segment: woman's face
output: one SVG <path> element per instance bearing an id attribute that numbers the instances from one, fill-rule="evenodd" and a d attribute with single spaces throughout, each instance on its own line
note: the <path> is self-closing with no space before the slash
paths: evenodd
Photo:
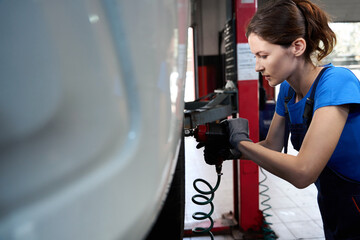
<path id="1" fill-rule="evenodd" d="M 262 73 L 263 77 L 269 82 L 269 85 L 273 87 L 281 83 L 285 80 L 289 78 L 295 66 L 295 57 L 291 51 L 291 45 L 289 48 L 285 48 L 279 45 L 269 43 L 254 33 L 250 33 L 248 40 L 251 51 L 255 56 L 256 60 L 256 65 L 255 70 Z"/>

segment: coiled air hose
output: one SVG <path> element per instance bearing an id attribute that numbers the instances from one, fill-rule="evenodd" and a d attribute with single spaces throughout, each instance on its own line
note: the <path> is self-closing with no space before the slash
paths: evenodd
<path id="1" fill-rule="evenodd" d="M 212 227 L 213 229 L 214 221 L 211 216 L 214 211 L 214 206 L 213 201 L 215 192 L 218 188 L 220 184 L 222 175 L 221 171 L 221 167 L 217 166 L 217 182 L 213 188 L 210 183 L 203 179 L 199 178 L 195 179 L 193 183 L 193 188 L 199 193 L 192 196 L 192 202 L 197 205 L 205 205 L 210 204 L 210 209 L 208 213 L 202 212 L 196 212 L 192 214 L 193 219 L 201 221 L 207 219 L 210 221 L 210 225 L 207 228 L 203 227 L 196 227 L 192 229 L 192 232 L 196 234 L 208 234 L 211 238 L 211 240 L 214 240 L 214 236 L 211 231 Z M 260 196 L 266 197 L 261 201 L 261 205 L 265 207 L 262 209 L 264 220 L 261 228 L 264 235 L 264 240 L 272 240 L 278 238 L 274 231 L 270 227 L 271 223 L 267 221 L 267 218 L 273 216 L 265 211 L 271 209 L 271 205 L 267 202 L 272 198 L 266 193 L 270 188 L 263 183 L 267 180 L 267 176 L 264 172 L 262 168 L 259 169 L 264 177 L 265 178 L 258 182 L 260 187 L 265 188 L 259 192 Z M 202 183 L 206 185 L 209 190 L 207 191 L 202 190 L 198 187 L 197 183 Z"/>
<path id="2" fill-rule="evenodd" d="M 200 194 L 195 194 L 192 198 L 193 203 L 197 205 L 205 205 L 210 204 L 210 210 L 208 213 L 202 212 L 196 212 L 192 214 L 193 219 L 198 220 L 203 220 L 207 219 L 211 222 L 208 228 L 200 227 L 196 227 L 192 229 L 193 233 L 200 234 L 204 234 L 208 233 L 212 240 L 214 239 L 214 235 L 212 234 L 211 229 L 213 228 L 214 222 L 214 221 L 211 216 L 213 214 L 214 210 L 214 205 L 212 201 L 213 201 L 215 192 L 218 188 L 220 184 L 222 173 L 217 168 L 217 181 L 214 188 L 210 184 L 210 183 L 203 179 L 199 178 L 194 180 L 193 185 L 194 189 Z M 208 191 L 204 191 L 200 189 L 197 185 L 198 183 L 202 183 L 206 185 L 209 189 Z M 209 196 L 206 195 L 211 195 Z"/>
<path id="3" fill-rule="evenodd" d="M 263 183 L 267 180 L 267 176 L 264 172 L 262 168 L 259 169 L 264 177 L 265 178 L 260 181 L 259 182 L 259 186 L 263 188 L 264 189 L 260 191 L 259 194 L 264 197 L 264 200 L 261 201 L 261 205 L 265 207 L 262 209 L 264 220 L 261 228 L 264 235 L 264 239 L 267 240 L 277 239 L 277 237 L 275 233 L 270 227 L 271 223 L 267 221 L 267 217 L 271 217 L 272 215 L 266 212 L 267 210 L 271 209 L 271 205 L 267 202 L 271 199 L 269 195 L 265 193 L 269 190 L 269 187 Z"/>

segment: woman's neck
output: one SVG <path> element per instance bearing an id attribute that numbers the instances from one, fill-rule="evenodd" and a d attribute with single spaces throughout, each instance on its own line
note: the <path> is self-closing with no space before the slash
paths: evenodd
<path id="1" fill-rule="evenodd" d="M 296 97 L 295 102 L 299 101 L 307 94 L 316 78 L 320 72 L 322 68 L 322 67 L 315 66 L 311 63 L 307 62 L 304 62 L 304 64 L 300 64 L 292 74 L 287 81 L 288 81 L 290 85 L 294 90 L 296 94 Z"/>

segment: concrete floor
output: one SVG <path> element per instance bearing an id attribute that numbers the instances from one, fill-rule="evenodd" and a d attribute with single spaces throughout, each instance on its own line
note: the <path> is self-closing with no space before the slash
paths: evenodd
<path id="1" fill-rule="evenodd" d="M 268 202 L 271 206 L 271 210 L 265 211 L 272 216 L 266 218 L 268 222 L 272 223 L 271 227 L 280 239 L 288 240 L 295 239 L 325 239 L 323 234 L 321 217 L 317 206 L 316 197 L 317 192 L 315 186 L 312 185 L 305 189 L 297 189 L 289 183 L 271 174 L 264 171 L 268 179 L 264 182 L 270 189 L 266 192 L 271 198 Z M 196 178 L 204 178 L 214 187 L 217 177 L 214 167 L 206 164 L 203 159 L 202 149 L 196 149 L 196 142 L 194 138 L 187 137 L 185 141 L 186 165 L 186 198 L 185 221 L 185 229 L 190 229 L 197 225 L 208 224 L 195 220 L 191 217 L 194 212 L 200 210 L 209 211 L 209 206 L 197 206 L 191 201 L 191 197 L 196 193 L 192 186 L 193 182 Z M 215 210 L 212 216 L 216 222 L 222 221 L 222 215 L 233 211 L 233 204 L 232 161 L 225 161 L 223 165 L 223 175 L 219 189 L 216 191 L 214 201 Z M 215 240 L 220 240 L 241 239 L 241 234 L 227 234 L 219 236 L 215 236 Z M 210 239 L 208 236 L 204 237 L 193 236 L 184 238 L 186 240 L 195 240 Z M 265 176 L 259 171 L 259 177 L 261 181 Z M 289 149 L 289 154 L 296 154 L 295 150 Z M 266 198 L 260 196 L 260 202 Z M 260 203 L 260 209 L 265 209 Z M 260 186 L 260 191 L 264 189 Z"/>

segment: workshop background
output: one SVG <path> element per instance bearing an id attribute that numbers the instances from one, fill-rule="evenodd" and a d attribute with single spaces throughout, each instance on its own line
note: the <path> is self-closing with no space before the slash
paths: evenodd
<path id="1" fill-rule="evenodd" d="M 192 28 L 189 28 L 188 37 L 188 67 L 185 98 L 186 102 L 192 101 L 223 86 L 227 77 L 222 68 L 226 63 L 226 49 L 224 49 L 224 22 L 228 22 L 231 18 L 230 1 L 224 2 L 214 1 L 200 1 L 193 1 L 197 13 L 192 12 Z M 317 204 L 317 191 L 314 185 L 301 190 L 296 188 L 289 183 L 261 169 L 258 178 L 260 185 L 259 209 L 263 210 L 270 228 L 275 232 L 279 239 L 324 239 L 321 216 Z M 350 68 L 360 78 L 360 41 L 358 37 L 360 33 L 360 18 L 356 9 L 360 7 L 360 2 L 354 1 L 322 0 L 324 1 L 314 1 L 324 8 L 330 15 L 333 21 L 331 27 L 337 36 L 337 44 L 332 54 L 323 60 L 324 64 L 331 62 L 335 65 Z M 206 236 L 198 236 L 191 234 L 191 229 L 198 226 L 206 227 L 210 224 L 208 220 L 199 221 L 192 218 L 193 213 L 200 211 L 209 212 L 210 206 L 201 206 L 194 204 L 191 198 L 198 193 L 193 186 L 193 180 L 200 178 L 206 179 L 214 187 L 216 183 L 216 174 L 213 166 L 204 164 L 202 149 L 196 149 L 197 141 L 193 138 L 185 138 L 186 160 L 186 198 L 185 221 L 185 239 L 199 240 L 210 238 Z M 221 184 L 217 190 L 213 201 L 215 210 L 213 214 L 215 239 L 241 239 L 254 236 L 248 236 L 235 227 L 239 225 L 234 214 L 234 188 L 233 165 L 232 161 L 226 161 L 223 165 L 223 174 Z M 260 83 L 261 91 L 265 91 L 265 98 L 260 105 L 260 135 L 265 135 L 266 128 L 274 109 L 278 88 L 272 89 Z M 289 154 L 297 155 L 297 151 L 293 149 L 289 141 Z M 267 0 L 259 0 L 257 5 L 261 6 Z M 194 65 L 199 67 L 194 69 Z"/>
<path id="2" fill-rule="evenodd" d="M 261 169 L 249 160 L 229 161 L 211 167 L 205 163 L 202 150 L 197 146 L 207 141 L 228 142 L 227 132 L 220 123 L 223 119 L 241 117 L 249 120 L 250 138 L 255 142 L 264 139 L 274 112 L 278 88 L 271 88 L 259 73 L 255 73 L 255 60 L 245 36 L 244 28 L 251 17 L 267 0 L 67 0 L 29 0 L 25 1 L 0 1 L 0 236 L 0 240 L 110 240 L 117 239 L 132 240 L 183 239 L 188 240 L 217 239 L 324 239 L 321 220 L 316 201 L 316 190 L 314 186 L 301 190 Z M 312 0 L 329 12 L 334 22 L 331 26 L 337 34 L 338 43 L 333 54 L 322 62 L 348 67 L 360 78 L 360 0 Z M 290 148 L 289 154 L 297 155 L 296 151 Z"/>

